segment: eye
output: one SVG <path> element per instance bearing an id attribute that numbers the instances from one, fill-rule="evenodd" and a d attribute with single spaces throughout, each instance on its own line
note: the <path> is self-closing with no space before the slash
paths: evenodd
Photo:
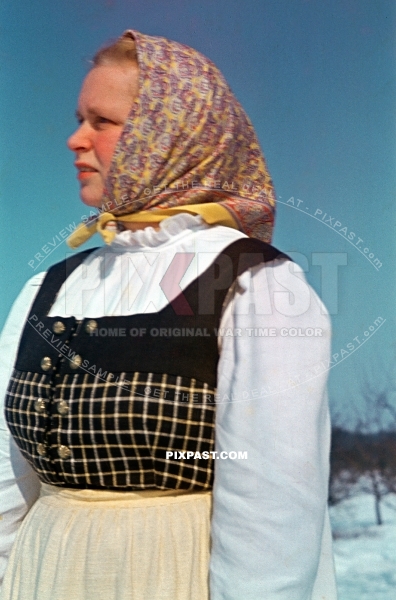
<path id="1" fill-rule="evenodd" d="M 98 125 L 112 124 L 115 123 L 111 120 L 105 117 L 98 115 L 99 116 L 95 117 L 95 124 Z"/>

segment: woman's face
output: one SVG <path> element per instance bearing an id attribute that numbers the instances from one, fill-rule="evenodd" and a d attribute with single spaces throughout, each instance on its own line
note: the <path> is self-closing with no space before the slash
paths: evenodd
<path id="1" fill-rule="evenodd" d="M 90 206 L 100 207 L 106 177 L 108 173 L 116 145 L 120 136 L 134 100 L 138 93 L 138 67 L 132 64 L 124 65 L 102 65 L 94 67 L 88 74 L 83 83 L 79 98 L 76 115 L 80 125 L 67 141 L 68 148 L 75 153 L 76 159 L 74 163 L 78 171 L 77 177 L 80 182 L 80 196 L 83 202 Z"/>

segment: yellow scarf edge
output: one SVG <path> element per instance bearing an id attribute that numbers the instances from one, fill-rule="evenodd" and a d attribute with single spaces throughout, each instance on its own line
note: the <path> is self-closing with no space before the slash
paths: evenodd
<path id="1" fill-rule="evenodd" d="M 90 224 L 81 223 L 67 239 L 67 243 L 71 249 L 75 249 L 84 243 L 89 239 L 97 232 L 101 234 L 106 244 L 110 244 L 117 234 L 116 230 L 105 229 L 105 225 L 111 221 L 128 222 L 138 222 L 158 223 L 165 219 L 180 213 L 198 214 L 210 225 L 220 225 L 236 229 L 240 229 L 228 209 L 217 203 L 203 203 L 205 204 L 187 205 L 179 207 L 173 207 L 165 209 L 156 209 L 141 211 L 137 213 L 117 216 L 107 212 L 99 215 L 97 220 Z"/>

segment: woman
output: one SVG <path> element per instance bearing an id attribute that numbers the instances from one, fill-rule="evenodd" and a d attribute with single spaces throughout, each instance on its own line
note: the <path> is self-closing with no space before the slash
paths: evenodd
<path id="1" fill-rule="evenodd" d="M 24 520 L 12 549 L 2 591 L 2 600 L 127 599 L 218 600 L 335 598 L 334 581 L 326 506 L 329 426 L 323 363 L 328 357 L 329 329 L 327 313 L 297 267 L 265 242 L 270 241 L 274 208 L 274 192 L 253 128 L 217 68 L 198 52 L 171 41 L 128 31 L 114 44 L 98 53 L 81 89 L 77 113 L 80 126 L 67 143 L 75 155 L 83 203 L 99 209 L 99 217 L 88 220 L 71 236 L 70 244 L 75 248 L 99 230 L 108 246 L 76 255 L 30 281 L 17 301 L 4 330 L 6 417 L 13 438 L 10 451 L 5 447 L 3 496 L 6 500 L 4 556 L 9 553 L 17 525 L 37 497 L 37 477 L 41 480 L 40 496 Z M 296 336 L 309 329 L 314 337 Z"/>

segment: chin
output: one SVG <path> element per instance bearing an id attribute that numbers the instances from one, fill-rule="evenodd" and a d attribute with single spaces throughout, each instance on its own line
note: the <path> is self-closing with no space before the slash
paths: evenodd
<path id="1" fill-rule="evenodd" d="M 80 192 L 80 198 L 83 203 L 88 206 L 99 208 L 102 206 L 103 191 L 93 190 L 89 190 L 87 185 L 87 188 L 82 188 Z"/>

